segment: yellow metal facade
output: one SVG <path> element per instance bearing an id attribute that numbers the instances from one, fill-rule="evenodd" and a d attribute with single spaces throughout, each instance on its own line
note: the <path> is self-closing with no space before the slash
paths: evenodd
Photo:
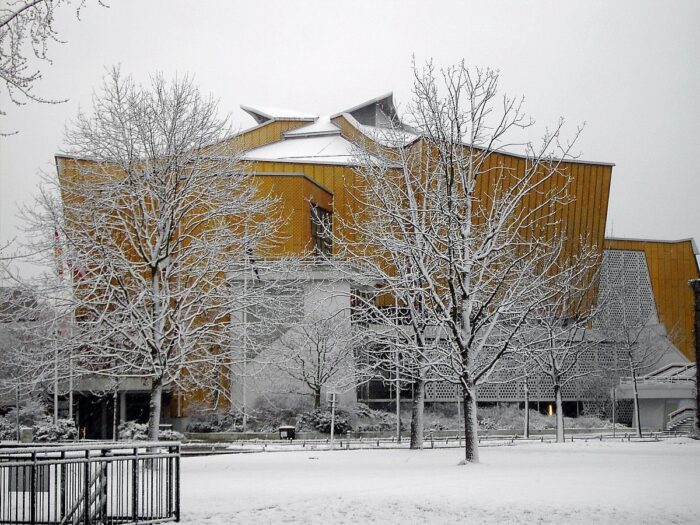
<path id="1" fill-rule="evenodd" d="M 690 241 L 677 242 L 637 241 L 604 239 L 612 171 L 610 163 L 563 162 L 560 169 L 569 177 L 568 193 L 570 200 L 558 208 L 548 235 L 555 235 L 559 230 L 565 234 L 566 252 L 570 256 L 579 252 L 583 243 L 602 252 L 603 248 L 645 251 L 660 320 L 675 337 L 674 342 L 687 357 L 693 356 L 695 337 L 693 330 L 693 295 L 686 281 L 698 277 L 698 267 Z M 311 204 L 316 205 L 334 213 L 334 230 L 354 212 L 353 190 L 356 186 L 354 166 L 316 162 L 272 161 L 250 161 L 243 164 L 245 170 L 253 174 L 262 194 L 269 194 L 279 200 L 276 209 L 283 221 L 279 244 L 274 249 L 276 255 L 304 255 L 311 251 Z M 283 140 L 285 132 L 313 123 L 312 119 L 273 119 L 227 140 L 232 152 L 246 151 Z M 516 175 L 526 172 L 526 160 L 521 156 L 494 152 L 489 161 L 489 167 L 503 166 Z M 345 116 L 336 116 L 331 120 L 340 130 L 342 136 L 352 142 L 365 142 L 369 139 Z M 73 176 L 79 173 L 78 164 L 88 162 L 56 157 L 62 176 Z M 527 196 L 524 206 L 535 207 L 552 187 L 546 187 Z M 479 191 L 482 195 L 494 181 L 485 176 L 480 182 Z M 562 180 L 553 178 L 549 184 L 563 184 Z M 420 140 L 413 147 L 422 147 Z"/>

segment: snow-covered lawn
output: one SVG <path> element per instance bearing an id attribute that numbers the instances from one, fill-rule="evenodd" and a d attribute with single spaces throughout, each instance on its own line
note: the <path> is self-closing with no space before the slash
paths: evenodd
<path id="1" fill-rule="evenodd" d="M 640 524 L 700 523 L 700 501 L 696 491 L 700 475 L 700 442 L 685 439 L 653 443 L 578 442 L 562 444 L 524 444 L 480 449 L 481 464 L 457 467 L 461 457 L 460 449 L 410 450 L 372 450 L 275 452 L 187 458 L 182 459 L 182 517 L 185 524 L 291 523 L 404 523 L 480 523 Z"/>

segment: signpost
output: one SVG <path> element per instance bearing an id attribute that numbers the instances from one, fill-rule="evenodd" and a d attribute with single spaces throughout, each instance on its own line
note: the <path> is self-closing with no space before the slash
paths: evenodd
<path id="1" fill-rule="evenodd" d="M 327 395 L 327 400 L 330 406 L 331 410 L 331 417 L 330 440 L 330 449 L 332 450 L 334 447 L 334 437 L 335 415 L 335 409 L 337 402 L 337 392 L 329 392 Z"/>

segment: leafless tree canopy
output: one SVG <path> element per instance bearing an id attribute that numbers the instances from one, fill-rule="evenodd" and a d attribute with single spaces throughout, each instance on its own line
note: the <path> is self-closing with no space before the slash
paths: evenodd
<path id="1" fill-rule="evenodd" d="M 261 194 L 251 176 L 245 173 L 238 153 L 225 139 L 229 132 L 226 121 L 217 117 L 217 102 L 200 94 L 190 79 L 180 78 L 170 82 L 156 75 L 148 86 L 140 86 L 114 69 L 106 78 L 102 90 L 94 96 L 91 114 L 80 114 L 67 134 L 71 155 L 59 160 L 59 177 L 48 176 L 35 208 L 26 213 L 46 253 L 56 259 L 59 284 L 51 293 L 75 319 L 64 347 L 76 356 L 75 363 L 83 372 L 115 379 L 143 377 L 152 383 L 151 424 L 158 428 L 160 395 L 164 387 L 225 393 L 224 385 L 237 312 L 261 301 L 268 290 L 260 279 L 244 293 L 234 281 L 274 239 L 277 226 L 271 198 Z"/>
<path id="2" fill-rule="evenodd" d="M 563 121 L 545 135 L 540 145 L 520 144 L 525 156 L 525 171 L 518 172 L 494 160 L 499 148 L 517 146 L 507 142 L 511 133 L 532 123 L 522 112 L 522 100 L 498 96 L 498 72 L 487 69 L 468 69 L 463 63 L 438 72 L 430 63 L 423 69 L 415 68 L 414 95 L 407 120 L 411 127 L 398 123 L 380 138 L 385 147 L 361 148 L 362 165 L 357 171 L 360 189 L 358 213 L 348 227 L 354 231 L 357 242 L 345 241 L 344 248 L 355 257 L 364 257 L 383 283 L 386 296 L 395 298 L 398 308 L 405 313 L 403 323 L 411 327 L 412 349 L 420 368 L 428 368 L 434 377 L 461 385 L 465 399 L 466 461 L 478 461 L 476 442 L 476 385 L 490 375 L 497 363 L 514 350 L 514 339 L 539 306 L 556 296 L 552 282 L 563 270 L 564 246 L 554 212 L 569 201 L 569 178 L 561 164 L 570 154 L 572 143 L 560 140 Z"/>
<path id="3" fill-rule="evenodd" d="M 51 103 L 64 102 L 60 100 L 44 97 L 35 93 L 34 87 L 42 78 L 41 70 L 32 59 L 50 64 L 49 48 L 52 43 L 61 43 L 55 24 L 56 13 L 65 8 L 72 7 L 78 17 L 87 0 L 7 0 L 0 5 L 0 77 L 10 100 L 16 104 L 24 104 L 28 101 Z M 99 5 L 106 5 L 98 0 Z M 4 114 L 0 108 L 0 115 Z"/>

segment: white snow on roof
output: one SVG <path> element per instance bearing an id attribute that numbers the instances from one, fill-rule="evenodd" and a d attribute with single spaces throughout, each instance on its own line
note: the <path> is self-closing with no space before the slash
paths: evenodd
<path id="1" fill-rule="evenodd" d="M 340 164 L 344 165 L 357 164 L 357 160 L 353 154 L 353 145 L 339 134 L 326 134 L 318 136 L 305 136 L 287 139 L 250 150 L 244 156 L 245 160 L 281 162 L 307 162 L 329 164 Z"/>
<path id="2" fill-rule="evenodd" d="M 381 95 L 365 101 L 352 107 L 342 111 L 336 114 L 331 116 L 332 119 L 345 113 L 351 113 L 355 111 L 359 110 L 371 105 L 376 104 L 390 98 L 389 102 L 393 107 L 393 93 L 391 91 Z"/>
<path id="3" fill-rule="evenodd" d="M 673 363 L 642 377 L 645 378 L 673 378 L 694 379 L 696 372 L 695 368 L 696 364 L 695 363 Z"/>
<path id="4" fill-rule="evenodd" d="M 319 117 L 314 123 L 291 130 L 284 133 L 285 137 L 294 137 L 316 135 L 340 134 L 340 129 L 330 121 L 330 117 Z"/>
<path id="5" fill-rule="evenodd" d="M 253 116 L 260 123 L 260 116 L 267 120 L 278 119 L 298 119 L 300 120 L 315 119 L 317 115 L 312 115 L 307 113 L 286 109 L 267 106 L 259 106 L 241 105 L 240 108 Z"/>
<path id="6" fill-rule="evenodd" d="M 417 139 L 419 134 L 396 128 L 389 128 L 365 125 L 358 122 L 354 124 L 363 134 L 382 145 L 392 147 L 404 146 L 411 143 Z"/>

